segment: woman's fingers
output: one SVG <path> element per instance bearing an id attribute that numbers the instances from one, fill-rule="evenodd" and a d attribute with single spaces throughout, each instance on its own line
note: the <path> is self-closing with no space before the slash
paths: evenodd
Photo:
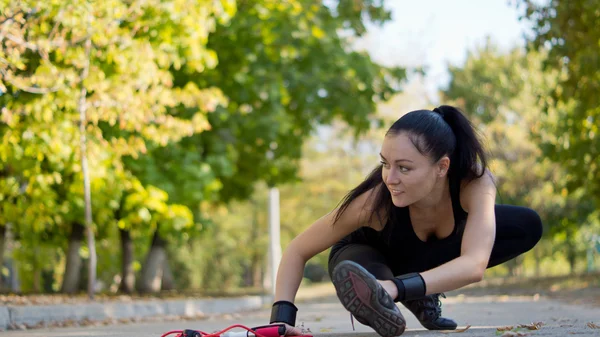
<path id="1" fill-rule="evenodd" d="M 286 331 L 285 335 L 288 336 L 293 336 L 302 335 L 302 331 L 301 329 L 297 327 L 293 327 L 287 324 L 286 325 Z"/>

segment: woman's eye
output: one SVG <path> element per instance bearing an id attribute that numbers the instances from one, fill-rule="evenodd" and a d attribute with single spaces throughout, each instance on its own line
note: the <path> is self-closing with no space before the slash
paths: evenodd
<path id="1" fill-rule="evenodd" d="M 398 167 L 401 172 L 406 172 L 410 170 L 408 168 L 403 166 L 400 166 Z"/>
<path id="2" fill-rule="evenodd" d="M 383 161 L 380 161 L 381 164 L 385 167 L 387 167 L 387 163 Z"/>

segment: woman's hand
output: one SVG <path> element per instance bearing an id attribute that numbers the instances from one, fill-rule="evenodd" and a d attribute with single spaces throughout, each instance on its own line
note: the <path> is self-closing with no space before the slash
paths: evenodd
<path id="1" fill-rule="evenodd" d="M 298 327 L 294 327 L 286 323 L 274 322 L 273 325 L 284 325 L 286 329 L 285 332 L 285 336 L 295 336 L 302 335 L 303 333 L 302 329 Z"/>

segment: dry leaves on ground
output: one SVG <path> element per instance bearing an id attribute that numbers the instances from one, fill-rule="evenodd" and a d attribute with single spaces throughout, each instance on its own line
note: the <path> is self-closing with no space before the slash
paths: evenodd
<path id="1" fill-rule="evenodd" d="M 513 326 L 506 326 L 504 327 L 499 327 L 498 326 L 497 331 L 509 331 L 513 329 Z"/>
<path id="2" fill-rule="evenodd" d="M 529 334 L 527 333 L 518 332 L 510 331 L 506 331 L 500 336 L 503 337 L 511 337 L 522 336 L 526 336 Z"/>
<path id="3" fill-rule="evenodd" d="M 530 330 L 539 330 L 543 324 L 543 322 L 533 322 L 535 323 L 527 324 L 521 324 L 520 323 L 519 328 L 526 328 Z"/>
<path id="4" fill-rule="evenodd" d="M 502 337 L 521 336 L 526 336 L 529 334 L 527 333 L 516 331 L 512 331 L 514 328 L 515 330 L 522 329 L 534 330 L 538 330 L 545 324 L 542 322 L 534 322 L 530 324 L 519 324 L 516 328 L 513 326 L 509 326 L 499 327 L 497 328 L 497 332 L 505 332 L 500 336 Z"/>

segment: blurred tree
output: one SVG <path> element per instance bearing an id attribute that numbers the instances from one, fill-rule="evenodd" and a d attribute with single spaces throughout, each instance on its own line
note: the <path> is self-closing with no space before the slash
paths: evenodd
<path id="1" fill-rule="evenodd" d="M 0 59 L 2 114 L 4 147 L 14 147 L 5 151 L 5 159 L 16 159 L 7 155 L 20 153 L 19 137 L 33 139 L 33 143 L 54 143 L 52 148 L 34 148 L 30 151 L 37 155 L 28 166 L 21 166 L 20 172 L 9 166 L 4 171 L 12 173 L 6 179 L 23 176 L 41 182 L 40 172 L 32 172 L 32 168 L 42 166 L 45 157 L 57 151 L 64 156 L 65 151 L 77 154 L 76 132 L 58 134 L 56 138 L 48 139 L 48 132 L 31 132 L 38 128 L 59 123 L 63 128 L 79 123 L 77 111 L 80 85 L 86 90 L 87 119 L 85 129 L 89 133 L 91 145 L 111 150 L 113 163 L 107 165 L 117 165 L 123 155 L 136 156 L 146 151 L 147 144 L 165 145 L 206 129 L 209 125 L 205 116 L 207 109 L 223 102 L 223 97 L 217 89 L 200 90 L 192 85 L 174 89 L 170 68 L 178 69 L 184 64 L 198 73 L 214 63 L 214 54 L 205 48 L 208 35 L 218 20 L 225 20 L 235 11 L 231 1 L 199 4 L 192 1 L 107 1 L 91 6 L 85 1 L 12 2 L 2 0 L 0 4 Z M 81 177 L 78 173 L 70 180 L 62 177 L 69 174 L 60 167 L 69 161 L 59 158 L 54 167 L 45 166 L 48 175 L 62 189 L 70 191 L 69 183 L 76 185 Z M 187 119 L 166 113 L 170 108 L 187 103 L 202 107 Z M 77 262 L 67 263 L 66 280 L 70 280 L 63 290 L 72 291 L 77 281 Z M 79 74 L 87 59 L 84 42 L 91 38 L 89 76 L 82 79 Z M 65 222 L 50 214 L 54 207 L 44 207 L 48 212 L 46 222 Z M 80 218 L 71 231 L 73 240 L 79 237 L 77 223 L 84 223 Z M 78 260 L 77 244 L 71 244 L 73 254 L 67 254 Z M 44 203 L 54 202 L 50 193 Z M 80 202 L 72 199 L 75 208 Z"/>
<path id="2" fill-rule="evenodd" d="M 379 164 L 378 154 L 385 131 L 395 120 L 412 108 L 421 108 L 428 105 L 422 100 L 423 92 L 414 90 L 396 95 L 388 101 L 377 106 L 376 118 L 371 129 L 356 139 L 352 128 L 346 122 L 338 121 L 326 126 L 322 126 L 304 142 L 297 180 L 280 186 L 281 204 L 281 243 L 284 248 L 296 236 L 316 220 L 334 209 L 345 194 Z M 235 201 L 217 210 L 208 210 L 213 221 L 218 224 L 218 235 L 212 235 L 214 229 L 210 228 L 211 234 L 202 237 L 195 244 L 200 247 L 210 247 L 214 245 L 223 249 L 224 253 L 206 258 L 205 253 L 194 250 L 192 254 L 195 258 L 189 263 L 203 271 L 210 268 L 210 273 L 205 273 L 202 280 L 195 279 L 191 282 L 207 288 L 223 286 L 218 280 L 226 278 L 234 283 L 261 288 L 265 271 L 268 245 L 268 186 L 259 182 L 255 187 L 255 192 L 249 201 Z M 326 273 L 328 250 L 312 258 L 307 264 L 305 274 L 306 278 L 317 278 Z M 375 121 L 380 119 L 384 121 L 380 128 Z"/>
<path id="3" fill-rule="evenodd" d="M 160 258 L 155 249 L 162 249 L 166 240 L 179 240 L 188 234 L 180 228 L 196 228 L 206 220 L 199 207 L 201 201 L 226 202 L 249 197 L 254 181 L 266 181 L 270 186 L 295 179 L 303 141 L 320 125 L 343 119 L 357 135 L 370 127 L 376 103 L 387 100 L 398 91 L 406 72 L 401 68 L 385 68 L 371 61 L 367 54 L 350 51 L 352 40 L 363 33 L 366 21 L 382 23 L 391 18 L 382 1 L 370 0 L 347 2 L 292 1 L 259 3 L 239 0 L 239 12 L 231 19 L 237 8 L 232 0 L 198 4 L 187 1 L 110 1 L 90 7 L 85 1 L 12 2 L 0 0 L 0 58 L 7 61 L 0 62 L 3 140 L 0 150 L 7 162 L 20 161 L 24 139 L 40 145 L 27 151 L 28 160 L 6 169 L 6 199 L 21 199 L 22 186 L 37 186 L 43 179 L 54 179 L 34 191 L 43 198 L 22 198 L 20 208 L 31 208 L 54 238 L 72 235 L 63 282 L 76 285 L 77 260 L 86 252 L 80 243 L 77 226 L 82 220 L 82 177 L 78 168 L 77 95 L 82 84 L 87 92 L 87 122 L 85 126 L 90 142 L 88 153 L 91 159 L 93 195 L 101 202 L 94 214 L 95 233 L 110 233 L 104 226 L 119 226 L 123 247 L 130 247 L 131 236 L 154 237 L 148 255 Z M 147 210 L 156 219 L 130 224 L 141 207 L 126 207 L 129 200 L 149 191 L 152 185 L 168 194 L 161 207 Z M 84 41 L 91 38 L 89 75 L 83 82 L 79 75 L 85 60 Z M 131 281 L 132 254 L 122 254 L 127 278 Z M 188 207 L 194 215 L 192 225 L 185 210 L 166 207 L 167 201 Z M 37 130 L 54 123 L 60 126 L 50 134 Z M 42 234 L 22 227 L 21 232 L 31 234 L 33 242 Z M 42 157 L 56 154 L 56 159 L 44 162 Z M 31 217 L 15 224 L 32 225 Z M 101 187 L 102 178 L 112 187 Z M 148 258 L 147 265 L 159 266 Z"/>
<path id="4" fill-rule="evenodd" d="M 344 120 L 358 135 L 369 128 L 378 102 L 384 101 L 400 90 L 400 84 L 405 78 L 405 69 L 383 67 L 373 62 L 367 54 L 350 50 L 351 40 L 364 32 L 360 23 L 367 18 L 379 22 L 389 20 L 389 14 L 383 8 L 382 1 L 354 1 L 351 11 L 344 1 L 326 6 L 319 1 L 294 0 L 283 2 L 267 2 L 239 1 L 237 14 L 228 25 L 219 25 L 214 33 L 209 36 L 208 46 L 219 55 L 219 65 L 200 77 L 181 72 L 175 75 L 177 80 L 197 83 L 200 88 L 216 86 L 221 89 L 229 99 L 229 105 L 218 109 L 208 117 L 213 129 L 198 136 L 206 153 L 224 153 L 232 168 L 216 174 L 226 188 L 220 189 L 220 200 L 247 197 L 252 190 L 252 181 L 263 180 L 270 186 L 293 180 L 297 170 L 303 142 L 319 125 L 328 124 L 337 119 Z"/>
<path id="5" fill-rule="evenodd" d="M 541 214 L 545 227 L 545 236 L 551 240 L 561 233 L 571 233 L 578 230 L 582 212 L 587 209 L 582 195 L 567 197 L 565 186 L 565 170 L 544 156 L 538 145 L 541 139 L 547 138 L 553 130 L 548 130 L 543 127 L 543 107 L 539 106 L 538 101 L 549 89 L 554 87 L 560 71 L 550 69 L 542 71 L 541 66 L 545 59 L 546 54 L 516 48 L 507 53 L 501 52 L 488 40 L 485 45 L 468 54 L 465 65 L 449 67 L 451 78 L 449 85 L 442 92 L 443 101 L 453 102 L 462 108 L 478 126 L 491 156 L 490 166 L 498 182 L 498 203 L 504 203 L 522 205 L 533 208 Z M 574 247 L 578 245 L 577 236 L 568 234 L 562 242 L 568 251 L 575 252 Z M 518 266 L 515 260 L 508 264 L 513 274 Z M 582 252 L 572 253 L 572 261 Z M 541 258 L 536 260 L 539 264 Z"/>
<path id="6" fill-rule="evenodd" d="M 198 206 L 202 201 L 226 203 L 236 199 L 247 199 L 252 193 L 256 182 L 263 181 L 272 186 L 295 180 L 303 143 L 315 130 L 317 126 L 343 119 L 356 136 L 376 124 L 374 112 L 378 103 L 386 100 L 399 91 L 406 74 L 404 68 L 385 68 L 373 62 L 367 54 L 349 50 L 352 40 L 365 31 L 361 27 L 366 17 L 378 23 L 389 19 L 389 13 L 383 9 L 382 1 L 355 1 L 351 8 L 344 1 L 326 6 L 318 1 L 293 0 L 282 2 L 239 1 L 236 15 L 225 24 L 218 25 L 215 32 L 208 37 L 208 47 L 218 55 L 218 65 L 199 76 L 193 69 L 186 68 L 172 69 L 176 87 L 193 86 L 200 88 L 220 88 L 227 98 L 229 104 L 219 106 L 208 117 L 211 128 L 205 132 L 183 139 L 164 148 L 149 148 L 149 155 L 127 161 L 128 168 L 145 183 L 152 184 L 168 192 L 172 201 L 190 206 L 197 219 L 205 219 Z M 171 112 L 180 116 L 194 114 L 194 106 L 180 106 Z M 214 233 L 216 239 L 227 226 L 219 224 L 223 229 L 212 229 L 204 234 Z M 202 244 L 207 250 L 211 246 Z"/>
<path id="7" fill-rule="evenodd" d="M 549 130 L 540 145 L 545 154 L 564 167 L 567 173 L 564 177 L 570 192 L 574 192 L 579 188 L 585 188 L 587 196 L 592 200 L 596 209 L 600 207 L 600 96 L 600 55 L 598 51 L 600 11 L 600 2 L 585 0 L 564 1 L 552 0 L 543 2 L 525 0 L 516 2 L 524 7 L 524 17 L 533 23 L 532 49 L 548 50 L 548 56 L 544 63 L 545 69 L 560 69 L 564 72 L 555 85 L 547 90 L 549 94 L 542 100 L 547 115 L 544 119 L 543 127 Z"/>

